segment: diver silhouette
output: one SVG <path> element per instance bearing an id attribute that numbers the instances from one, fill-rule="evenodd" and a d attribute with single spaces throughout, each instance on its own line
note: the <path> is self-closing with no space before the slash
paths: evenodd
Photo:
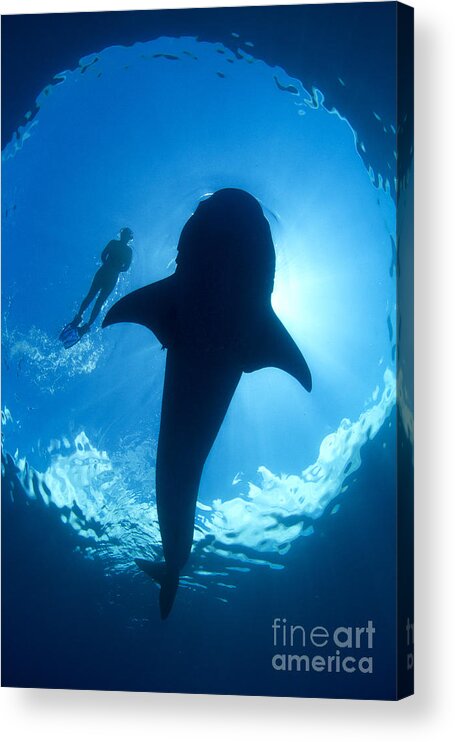
<path id="1" fill-rule="evenodd" d="M 120 239 L 110 241 L 101 254 L 101 266 L 96 273 L 86 296 L 83 300 L 77 313 L 71 322 L 66 325 L 60 334 L 59 338 L 67 349 L 76 343 L 88 332 L 98 316 L 104 304 L 116 286 L 120 273 L 128 270 L 132 261 L 132 249 L 129 243 L 133 240 L 133 233 L 130 228 L 126 227 L 120 230 Z M 83 314 L 93 301 L 97 296 L 89 320 L 85 324 L 81 325 Z"/>
<path id="2" fill-rule="evenodd" d="M 312 386 L 311 373 L 302 354 L 272 309 L 271 300 L 275 271 L 275 252 L 269 224 L 258 201 L 246 191 L 229 188 L 220 190 L 201 202 L 183 228 L 178 245 L 175 273 L 167 278 L 135 291 L 117 302 L 108 312 L 103 322 L 103 327 L 121 322 L 132 322 L 144 325 L 153 332 L 167 352 L 156 467 L 156 499 L 164 562 L 136 559 L 137 565 L 160 585 L 160 613 L 164 620 L 170 613 L 178 587 L 180 574 L 191 553 L 196 502 L 204 464 L 216 438 L 242 374 L 268 367 L 277 367 L 292 375 L 310 392 Z"/>

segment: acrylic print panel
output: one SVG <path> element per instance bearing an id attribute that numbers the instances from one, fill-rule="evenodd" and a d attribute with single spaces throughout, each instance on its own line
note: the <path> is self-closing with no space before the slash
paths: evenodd
<path id="1" fill-rule="evenodd" d="M 384 698 L 394 697 L 395 519 L 396 248 L 395 243 L 395 3 L 16 17 L 4 19 L 5 89 L 16 80 L 16 92 L 4 100 L 8 137 L 3 148 L 3 380 L 4 554 L 3 681 L 6 685 L 217 693 Z M 286 624 L 304 627 L 293 632 L 299 655 L 307 651 L 314 626 L 312 651 L 333 656 L 329 667 L 285 671 Z M 20 55 L 22 46 L 44 38 L 50 45 L 34 66 Z M 116 304 L 128 294 L 164 279 L 158 288 Z M 156 458 L 161 424 L 161 460 Z M 41 89 L 34 105 L 34 84 Z"/>

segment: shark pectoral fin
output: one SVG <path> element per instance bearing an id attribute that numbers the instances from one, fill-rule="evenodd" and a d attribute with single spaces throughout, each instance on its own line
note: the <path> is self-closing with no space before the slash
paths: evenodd
<path id="1" fill-rule="evenodd" d="M 165 620 L 170 614 L 175 598 L 179 583 L 179 574 L 177 570 L 171 570 L 165 562 L 156 562 L 139 558 L 134 560 L 139 568 L 160 585 L 160 594 L 159 601 L 161 618 Z"/>
<path id="2" fill-rule="evenodd" d="M 134 291 L 116 302 L 107 313 L 102 324 L 102 328 L 118 323 L 134 323 L 143 325 L 152 331 L 161 343 L 163 347 L 167 347 L 175 334 L 175 284 L 174 275 L 167 278 Z"/>
<path id="3" fill-rule="evenodd" d="M 275 313 L 271 310 L 266 319 L 259 325 L 252 342 L 251 347 L 247 350 L 244 367 L 244 371 L 248 373 L 268 367 L 274 367 L 282 370 L 294 377 L 309 393 L 312 388 L 312 378 L 310 370 L 306 361 L 298 347 Z"/>

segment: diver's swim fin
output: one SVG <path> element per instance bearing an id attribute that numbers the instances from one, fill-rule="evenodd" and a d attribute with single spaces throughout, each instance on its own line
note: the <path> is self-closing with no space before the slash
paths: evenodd
<path id="1" fill-rule="evenodd" d="M 159 601 L 161 618 L 164 620 L 168 617 L 172 608 L 179 583 L 179 573 L 169 570 L 165 562 L 156 562 L 139 558 L 134 560 L 139 568 L 160 585 L 160 592 Z"/>
<path id="2" fill-rule="evenodd" d="M 60 339 L 63 343 L 65 339 L 65 338 L 71 335 L 74 331 L 76 329 L 73 323 L 68 323 L 62 330 L 59 335 L 59 341 Z"/>
<path id="3" fill-rule="evenodd" d="M 82 337 L 90 330 L 90 326 L 86 324 L 81 327 L 75 327 L 72 322 L 62 330 L 59 336 L 59 339 L 63 344 L 66 350 L 70 348 L 79 342 Z"/>

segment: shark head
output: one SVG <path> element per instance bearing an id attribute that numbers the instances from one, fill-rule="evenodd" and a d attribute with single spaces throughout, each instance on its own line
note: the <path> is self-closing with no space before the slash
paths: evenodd
<path id="1" fill-rule="evenodd" d="M 269 224 L 258 201 L 250 194 L 240 189 L 226 188 L 216 192 L 201 202 L 182 230 L 177 250 L 177 276 L 189 284 L 193 283 L 199 291 L 204 283 L 207 292 L 215 294 L 222 303 L 230 300 L 242 303 L 250 297 L 255 300 L 262 296 L 264 300 L 272 295 L 275 270 L 275 252 Z"/>

